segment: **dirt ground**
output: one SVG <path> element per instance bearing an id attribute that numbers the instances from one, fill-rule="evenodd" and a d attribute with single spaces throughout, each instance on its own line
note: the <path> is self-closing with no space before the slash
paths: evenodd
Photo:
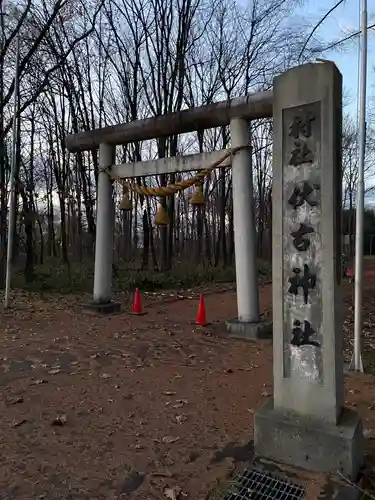
<path id="1" fill-rule="evenodd" d="M 173 300 L 166 294 L 143 296 L 146 315 L 138 317 L 126 313 L 106 318 L 83 314 L 75 298 L 47 297 L 43 299 L 25 294 L 16 294 L 13 309 L 1 313 L 0 364 L 0 404 L 1 420 L 0 443 L 0 499 L 82 500 L 131 498 L 136 500 L 174 498 L 202 499 L 242 461 L 251 454 L 253 411 L 272 394 L 272 347 L 270 343 L 252 343 L 229 340 L 215 335 L 216 328 L 197 328 L 194 323 L 198 302 L 197 293 L 187 292 L 183 300 Z M 363 417 L 368 455 L 375 455 L 375 387 L 373 375 L 349 375 L 346 379 L 346 404 L 357 408 Z M 208 319 L 215 324 L 236 315 L 235 292 L 208 293 L 205 298 Z M 365 286 L 365 341 L 367 351 L 375 349 L 375 280 L 368 277 Z M 350 340 L 352 333 L 352 285 L 345 284 L 345 328 L 347 357 L 351 353 Z M 266 314 L 271 314 L 271 284 L 261 286 L 261 309 Z M 128 299 L 122 298 L 126 310 L 130 310 Z"/>

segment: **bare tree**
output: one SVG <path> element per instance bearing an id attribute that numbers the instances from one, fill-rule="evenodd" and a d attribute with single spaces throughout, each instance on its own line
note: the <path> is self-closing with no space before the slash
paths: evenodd
<path id="1" fill-rule="evenodd" d="M 12 119 L 11 105 L 14 89 L 12 61 L 17 33 L 22 37 L 20 114 L 21 118 L 18 185 L 16 254 L 29 281 L 35 278 L 35 266 L 52 264 L 58 269 L 61 261 L 73 272 L 76 265 L 92 268 L 95 237 L 96 186 L 98 171 L 97 151 L 69 155 L 63 138 L 68 134 L 121 122 L 183 110 L 270 87 L 273 76 L 295 62 L 301 43 L 301 28 L 289 18 L 297 0 L 253 0 L 248 7 L 232 0 L 57 0 L 53 3 L 24 0 L 22 4 L 6 8 L 11 22 L 4 28 L 1 49 L 4 54 L 0 69 L 0 147 L 3 151 L 1 172 L 1 252 L 6 242 L 10 145 L 9 141 Z M 234 252 L 231 168 L 214 170 L 204 181 L 202 187 L 206 201 L 205 206 L 192 207 L 189 201 L 192 189 L 162 201 L 171 221 L 168 228 L 157 228 L 153 221 L 158 199 L 131 193 L 134 209 L 125 213 L 116 212 L 115 237 L 116 268 L 122 265 L 143 270 L 168 270 L 191 259 L 201 267 L 214 265 L 220 268 L 232 265 Z M 124 145 L 117 149 L 117 161 L 126 162 L 230 147 L 229 127 L 217 129 Z M 254 202 L 257 220 L 259 256 L 264 256 L 270 224 L 271 141 L 272 129 L 269 121 L 263 120 L 250 124 L 253 150 Z M 177 174 L 137 179 L 140 186 L 157 186 L 180 180 L 191 174 Z M 115 182 L 114 196 L 118 199 L 125 188 Z"/>

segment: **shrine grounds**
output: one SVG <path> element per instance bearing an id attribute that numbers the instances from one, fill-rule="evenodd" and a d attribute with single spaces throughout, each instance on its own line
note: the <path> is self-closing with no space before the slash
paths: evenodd
<path id="1" fill-rule="evenodd" d="M 202 287 L 178 294 L 166 292 L 142 294 L 145 316 L 131 316 L 131 296 L 123 294 L 116 297 L 123 303 L 124 311 L 120 315 L 105 317 L 83 314 L 79 305 L 83 297 L 15 293 L 12 310 L 1 311 L 0 364 L 0 404 L 1 420 L 0 443 L 0 499 L 90 500 L 131 498 L 137 500 L 172 498 L 204 499 L 229 477 L 232 471 L 251 456 L 253 412 L 272 392 L 272 346 L 270 342 L 256 343 L 229 340 L 225 335 L 223 321 L 236 316 L 236 294 L 230 284 L 213 287 Z M 346 378 L 346 404 L 357 408 L 363 419 L 366 441 L 366 468 L 361 488 L 368 491 L 362 498 L 374 498 L 375 426 L 375 281 L 371 274 L 375 269 L 375 260 L 366 260 L 366 270 L 369 274 L 364 283 L 364 343 L 366 374 L 349 374 Z M 344 328 L 346 361 L 351 360 L 353 328 L 353 285 L 346 281 L 344 286 L 345 320 Z M 194 324 L 199 295 L 205 293 L 206 313 L 211 325 L 201 329 Z M 264 315 L 271 315 L 271 283 L 265 283 L 260 288 L 261 309 Z"/>

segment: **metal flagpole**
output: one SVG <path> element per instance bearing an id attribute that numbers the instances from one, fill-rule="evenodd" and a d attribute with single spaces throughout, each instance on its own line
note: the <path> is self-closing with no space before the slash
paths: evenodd
<path id="1" fill-rule="evenodd" d="M 19 91 L 19 71 L 20 49 L 20 39 L 19 34 L 17 34 L 16 43 L 16 58 L 14 84 L 14 105 L 13 124 L 12 157 L 10 177 L 10 196 L 7 244 L 6 282 L 4 304 L 4 308 L 8 308 L 10 291 L 12 266 L 12 259 L 15 225 L 15 181 L 16 163 L 17 151 L 17 131 L 19 123 L 17 115 L 18 113 Z"/>
<path id="2" fill-rule="evenodd" d="M 357 193 L 356 216 L 355 264 L 354 270 L 355 288 L 354 315 L 354 370 L 363 372 L 363 366 L 361 350 L 362 318 L 362 295 L 364 267 L 363 258 L 364 234 L 364 170 L 365 158 L 366 136 L 366 95 L 367 73 L 367 0 L 362 0 L 361 33 L 361 73 L 359 123 L 359 159 L 358 178 Z M 350 368 L 353 368 L 353 357 Z"/>

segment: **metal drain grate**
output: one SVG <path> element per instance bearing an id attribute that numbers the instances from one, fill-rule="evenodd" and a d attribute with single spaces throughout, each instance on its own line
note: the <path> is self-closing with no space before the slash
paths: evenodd
<path id="1" fill-rule="evenodd" d="M 295 500 L 303 498 L 304 494 L 304 489 L 300 486 L 282 478 L 267 472 L 261 471 L 254 469 L 246 469 L 240 474 L 236 474 L 230 482 L 230 486 L 221 496 L 218 500 Z"/>

